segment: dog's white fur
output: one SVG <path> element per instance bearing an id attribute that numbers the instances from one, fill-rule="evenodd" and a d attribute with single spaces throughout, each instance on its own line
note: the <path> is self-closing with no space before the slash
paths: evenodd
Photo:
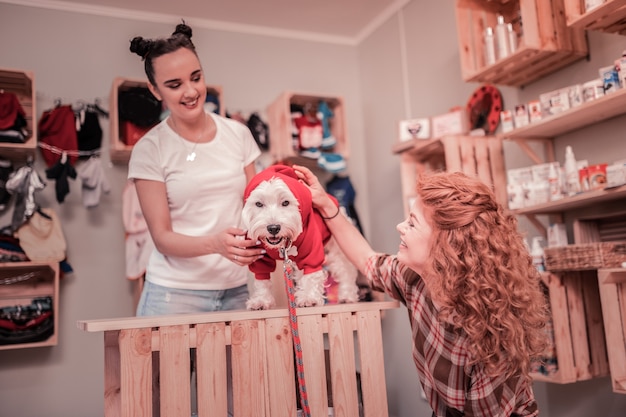
<path id="1" fill-rule="evenodd" d="M 276 249 L 289 246 L 303 231 L 302 219 L 299 209 L 299 202 L 284 181 L 279 178 L 273 178 L 262 182 L 251 192 L 244 205 L 242 215 L 244 228 L 246 228 L 250 238 L 261 241 L 264 246 Z M 338 302 L 358 302 L 358 287 L 356 283 L 358 272 L 345 256 L 332 236 L 325 246 L 325 265 L 333 278 L 338 284 Z M 300 307 L 324 305 L 324 285 L 328 275 L 324 269 L 306 275 L 298 270 L 294 261 L 295 284 L 295 304 Z M 253 292 L 246 305 L 249 310 L 259 310 L 272 308 L 276 304 L 271 289 L 271 280 L 261 280 L 255 279 Z M 286 254 L 296 255 L 293 246 Z"/>

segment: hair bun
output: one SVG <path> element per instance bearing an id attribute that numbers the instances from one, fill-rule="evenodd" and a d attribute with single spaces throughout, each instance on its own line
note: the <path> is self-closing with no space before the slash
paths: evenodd
<path id="1" fill-rule="evenodd" d="M 130 51 L 144 58 L 150 50 L 154 41 L 147 40 L 140 36 L 139 36 L 132 39 L 130 45 Z"/>
<path id="2" fill-rule="evenodd" d="M 190 27 L 184 23 L 181 23 L 177 25 L 173 35 L 181 34 L 185 36 L 190 39 L 191 39 L 192 35 L 192 31 L 191 27 Z"/>

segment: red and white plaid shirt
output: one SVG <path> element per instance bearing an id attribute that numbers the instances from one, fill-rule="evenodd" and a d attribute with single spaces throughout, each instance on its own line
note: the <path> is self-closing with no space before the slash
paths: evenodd
<path id="1" fill-rule="evenodd" d="M 509 378 L 488 376 L 480 365 L 469 365 L 470 361 L 467 336 L 463 331 L 455 330 L 452 325 L 438 320 L 437 311 L 430 298 L 426 294 L 424 283 L 420 276 L 398 261 L 396 256 L 379 254 L 370 258 L 367 264 L 367 276 L 376 290 L 383 291 L 407 306 L 413 335 L 413 356 L 426 397 L 437 417 L 489 417 L 538 416 L 538 410 L 531 383 L 519 376 Z"/>

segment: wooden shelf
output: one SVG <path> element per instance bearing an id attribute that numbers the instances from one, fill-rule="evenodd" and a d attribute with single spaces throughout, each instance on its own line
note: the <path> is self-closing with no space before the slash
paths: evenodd
<path id="1" fill-rule="evenodd" d="M 330 129 L 337 142 L 332 151 L 341 155 L 347 160 L 349 156 L 349 144 L 345 116 L 344 101 L 342 97 L 289 91 L 285 91 L 278 96 L 267 108 L 270 143 L 269 151 L 276 161 L 290 160 L 294 157 L 298 157 L 292 136 L 293 126 L 291 114 L 291 105 L 303 106 L 308 103 L 317 103 L 325 101 L 334 114 L 330 124 Z"/>
<path id="2" fill-rule="evenodd" d="M 53 334 L 47 340 L 29 343 L 12 344 L 0 345 L 0 350 L 27 348 L 57 345 L 58 340 L 59 308 L 59 263 L 22 262 L 0 263 L 0 281 L 8 280 L 8 282 L 0 284 L 0 307 L 30 304 L 33 298 L 48 296 L 52 297 L 54 324 Z"/>
<path id="3" fill-rule="evenodd" d="M 587 12 L 584 9 L 582 0 L 564 0 L 566 19 L 568 27 L 575 29 L 579 29 L 626 35 L 626 0 L 606 0 L 605 3 Z"/>
<path id="4" fill-rule="evenodd" d="M 617 200 L 626 199 L 626 185 L 623 186 L 598 190 L 587 191 L 570 197 L 565 197 L 559 200 L 520 209 L 512 211 L 516 214 L 521 215 L 543 214 L 558 213 L 579 208 L 586 207 Z"/>
<path id="5" fill-rule="evenodd" d="M 549 138 L 551 138 L 565 134 L 587 126 L 601 122 L 626 113 L 626 89 L 620 89 L 613 93 L 608 94 L 597 99 L 587 102 L 558 114 L 544 118 L 540 121 L 518 128 L 506 133 L 499 134 L 498 136 L 505 139 Z"/>
<path id="6" fill-rule="evenodd" d="M 608 358 L 611 376 L 612 388 L 615 393 L 626 394 L 626 268 L 598 269 L 598 280 L 603 313 L 603 320 L 608 348 Z"/>
<path id="7" fill-rule="evenodd" d="M 455 8 L 462 77 L 464 81 L 488 83 L 520 87 L 530 83 L 587 56 L 588 48 L 584 29 L 571 29 L 566 25 L 563 0 L 523 0 L 501 1 L 477 0 L 457 0 Z M 516 32 L 524 34 L 518 40 L 519 46 L 515 52 L 491 65 L 485 63 L 485 49 L 482 41 L 484 32 L 487 27 L 495 27 L 498 15 L 504 16 L 506 22 L 512 23 Z M 519 27 L 520 17 L 524 30 Z"/>

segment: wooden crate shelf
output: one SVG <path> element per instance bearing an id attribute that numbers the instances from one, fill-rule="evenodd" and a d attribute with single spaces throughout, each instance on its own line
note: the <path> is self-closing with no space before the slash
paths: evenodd
<path id="1" fill-rule="evenodd" d="M 410 202 L 415 196 L 415 186 L 418 176 L 424 172 L 447 171 L 452 172 L 459 171 L 480 179 L 493 188 L 497 201 L 506 207 L 507 203 L 506 182 L 506 175 L 503 156 L 502 141 L 492 136 L 481 137 L 477 136 L 453 135 L 439 138 L 422 140 L 418 139 L 396 143 L 392 148 L 392 152 L 401 156 L 401 175 L 405 215 L 409 212 Z"/>
<path id="2" fill-rule="evenodd" d="M 341 155 L 347 160 L 349 156 L 349 147 L 345 115 L 344 102 L 343 97 L 287 91 L 280 94 L 266 109 L 268 120 L 270 143 L 269 151 L 276 161 L 287 161 L 295 162 L 301 165 L 310 166 L 312 162 L 302 161 L 307 158 L 298 156 L 292 136 L 291 104 L 303 106 L 308 103 L 318 103 L 322 100 L 326 102 L 334 115 L 330 123 L 331 132 L 338 142 L 332 151 Z"/>
<path id="3" fill-rule="evenodd" d="M 607 357 L 607 349 L 602 322 L 602 309 L 598 287 L 596 271 L 580 271 L 578 272 L 542 273 L 543 282 L 547 289 L 552 318 L 552 325 L 554 333 L 554 341 L 557 364 L 557 371 L 549 375 L 533 373 L 533 379 L 541 381 L 564 384 L 606 376 L 610 373 Z"/>
<path id="4" fill-rule="evenodd" d="M 51 296 L 53 305 L 54 333 L 47 339 L 39 342 L 0 345 L 0 350 L 16 349 L 57 345 L 58 341 L 59 315 L 59 263 L 17 262 L 9 262 L 0 264 L 0 307 L 9 307 L 21 305 L 29 305 L 34 298 Z"/>
<path id="5" fill-rule="evenodd" d="M 563 0 L 516 0 L 501 2 L 474 0 L 456 0 L 456 17 L 462 76 L 466 82 L 479 82 L 521 87 L 589 55 L 584 30 L 568 28 L 565 21 Z M 495 27 L 498 15 L 504 16 L 506 22 L 515 22 L 516 32 L 520 33 L 519 19 L 520 17 L 523 30 L 517 50 L 507 57 L 500 60 L 491 65 L 487 65 L 484 58 L 483 34 L 486 27 Z"/>
<path id="6" fill-rule="evenodd" d="M 14 93 L 17 97 L 26 115 L 26 117 L 28 136 L 24 143 L 12 143 L 0 142 L 0 157 L 16 162 L 23 162 L 35 157 L 37 145 L 37 124 L 35 77 L 33 72 L 16 69 L 0 68 L 0 91 L 7 93 Z"/>
<path id="7" fill-rule="evenodd" d="M 567 25 L 571 28 L 626 35 L 626 0 L 607 0 L 601 5 L 587 12 L 584 9 L 583 1 L 578 0 L 564 0 Z"/>
<path id="8" fill-rule="evenodd" d="M 137 87 L 147 89 L 147 80 L 117 77 L 113 80 L 110 96 L 110 117 L 110 158 L 113 163 L 124 164 L 128 163 L 133 146 L 127 144 L 122 127 L 119 121 L 118 102 L 119 93 Z M 225 116 L 225 107 L 223 101 L 222 87 L 207 85 L 207 92 L 215 95 L 219 98 L 220 104 L 220 115 Z"/>
<path id="9" fill-rule="evenodd" d="M 612 386 L 614 393 L 626 394 L 626 268 L 615 268 L 611 269 L 602 269 L 598 270 L 598 280 L 602 305 L 604 329 L 607 343 L 610 347 L 608 351 L 608 357 Z"/>
<path id="10" fill-rule="evenodd" d="M 86 332 L 104 332 L 104 416 L 152 416 L 153 374 L 153 357 L 160 368 L 160 414 L 164 416 L 191 416 L 191 395 L 190 360 L 192 348 L 196 351 L 197 410 L 199 417 L 227 415 L 228 381 L 232 381 L 233 415 L 241 416 L 293 417 L 297 415 L 295 363 L 288 309 L 273 309 L 261 311 L 237 311 L 146 317 L 133 317 L 103 320 L 79 321 L 77 326 Z M 399 307 L 399 303 L 394 301 L 340 304 L 296 309 L 305 379 L 311 416 L 329 416 L 330 391 L 336 411 L 340 406 L 341 415 L 356 416 L 360 414 L 356 372 L 360 369 L 360 385 L 364 416 L 388 417 L 388 410 L 384 368 L 381 314 L 385 310 Z M 228 359 L 233 366 L 226 366 Z"/>

